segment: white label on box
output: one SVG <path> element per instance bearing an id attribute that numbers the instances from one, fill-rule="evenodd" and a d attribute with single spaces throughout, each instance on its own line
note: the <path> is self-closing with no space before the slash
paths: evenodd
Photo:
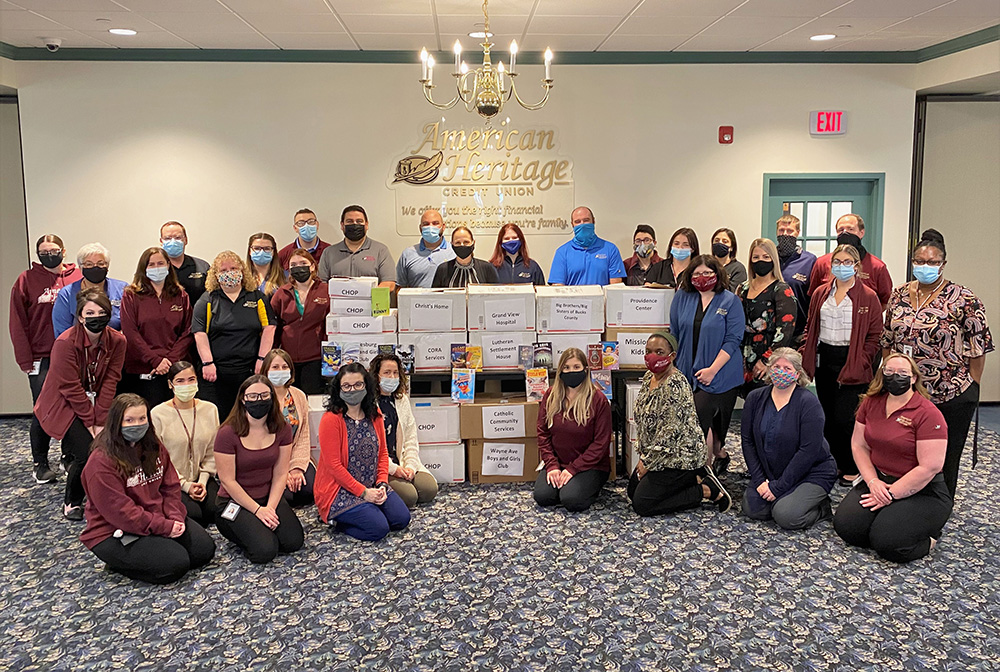
<path id="1" fill-rule="evenodd" d="M 355 318 L 349 317 L 341 317 L 339 320 L 339 333 L 382 333 L 382 320 L 378 317 L 359 317 Z"/>
<path id="2" fill-rule="evenodd" d="M 450 301 L 440 301 L 430 297 L 426 299 L 418 299 L 413 302 L 410 313 L 410 329 L 420 331 L 440 331 L 450 329 L 452 324 L 452 306 Z"/>
<path id="3" fill-rule="evenodd" d="M 439 484 L 452 483 L 460 483 L 465 481 L 465 451 L 463 442 L 455 444 L 446 444 L 434 446 L 421 446 L 420 451 L 421 461 Z"/>
<path id="4" fill-rule="evenodd" d="M 492 334 L 484 331 L 481 336 L 482 341 L 483 361 L 484 368 L 517 368 L 519 364 L 519 348 L 525 338 L 520 334 Z"/>
<path id="5" fill-rule="evenodd" d="M 483 407 L 482 414 L 483 438 L 490 439 L 517 438 L 525 436 L 524 405 L 500 405 Z"/>
<path id="6" fill-rule="evenodd" d="M 627 325 L 653 325 L 664 324 L 666 319 L 663 298 L 658 292 L 648 296 L 645 292 L 638 291 L 626 295 L 622 308 L 621 323 Z"/>
<path id="7" fill-rule="evenodd" d="M 366 298 L 370 299 L 373 287 L 378 284 L 378 278 L 368 277 L 349 278 L 343 277 L 332 277 L 328 283 L 328 293 L 330 297 L 340 296 L 348 298 Z"/>
<path id="8" fill-rule="evenodd" d="M 488 331 L 526 331 L 525 301 L 516 299 L 509 300 L 484 301 L 484 312 L 485 326 Z"/>
<path id="9" fill-rule="evenodd" d="M 483 447 L 483 453 L 481 473 L 484 476 L 521 476 L 524 472 L 525 445 L 521 443 L 504 443 L 484 442 Z"/>
<path id="10" fill-rule="evenodd" d="M 590 314 L 592 304 L 590 300 L 571 300 L 559 299 L 552 302 L 552 311 L 549 328 L 554 331 L 588 331 L 590 327 Z"/>
<path id="11" fill-rule="evenodd" d="M 618 332 L 617 336 L 619 345 L 619 361 L 620 365 L 636 366 L 645 366 L 646 344 L 650 334 L 636 333 L 626 333 Z"/>
<path id="12" fill-rule="evenodd" d="M 330 300 L 330 308 L 329 312 L 331 315 L 351 317 L 371 317 L 372 310 L 370 299 L 348 299 L 334 298 Z"/>
<path id="13" fill-rule="evenodd" d="M 441 443 L 449 440 L 448 433 L 448 411 L 441 409 L 428 410 L 424 409 L 420 409 L 415 418 L 417 426 L 417 437 L 419 443 Z"/>

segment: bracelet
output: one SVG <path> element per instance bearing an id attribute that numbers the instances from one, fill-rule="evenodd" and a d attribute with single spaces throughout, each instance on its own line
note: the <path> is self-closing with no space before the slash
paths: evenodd
<path id="1" fill-rule="evenodd" d="M 265 358 L 261 356 L 258 356 L 257 359 L 257 361 L 263 361 Z"/>
<path id="2" fill-rule="evenodd" d="M 893 494 L 890 489 L 887 488 L 887 492 L 891 501 L 891 502 L 895 502 L 896 500 L 895 496 Z"/>
<path id="3" fill-rule="evenodd" d="M 210 361 L 201 363 L 203 367 L 206 367 L 214 365 L 214 360 Z"/>
<path id="4" fill-rule="evenodd" d="M 255 511 L 254 515 L 256 515 L 259 511 L 261 507 L 261 505 L 258 505 L 257 509 Z"/>

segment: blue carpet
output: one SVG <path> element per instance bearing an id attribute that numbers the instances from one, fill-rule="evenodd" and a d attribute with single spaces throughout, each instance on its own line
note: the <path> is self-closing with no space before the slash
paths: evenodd
<path id="1" fill-rule="evenodd" d="M 63 487 L 30 483 L 26 420 L 0 421 L 0 509 L 4 523 L 0 538 L 3 557 L 0 670 L 290 670 L 563 671 L 870 670 L 983 671 L 1000 669 L 1000 536 L 996 531 L 998 436 L 988 430 L 981 435 L 982 462 L 974 473 L 964 464 L 959 500 L 940 544 L 930 557 L 903 567 L 884 562 L 870 553 L 845 547 L 827 522 L 805 532 L 787 533 L 770 524 L 752 523 L 734 511 L 721 516 L 709 508 L 660 519 L 638 519 L 626 504 L 623 480 L 608 488 L 592 511 L 582 514 L 538 510 L 532 502 L 529 485 L 448 486 L 434 503 L 418 510 L 409 529 L 373 545 L 329 533 L 310 508 L 297 511 L 306 529 L 306 548 L 264 567 L 252 566 L 211 528 L 220 548 L 211 566 L 165 588 L 141 585 L 109 572 L 75 538 L 81 528 L 58 517 Z M 735 498 L 746 482 L 731 475 Z"/>

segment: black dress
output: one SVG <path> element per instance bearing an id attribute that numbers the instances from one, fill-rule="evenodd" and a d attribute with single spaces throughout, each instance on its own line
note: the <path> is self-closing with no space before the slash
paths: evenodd
<path id="1" fill-rule="evenodd" d="M 753 369 L 758 361 L 766 362 L 773 350 L 782 347 L 792 347 L 797 308 L 793 292 L 788 284 L 776 280 L 752 299 L 748 298 L 750 283 L 749 279 L 739 287 L 737 294 L 741 300 L 746 318 L 745 333 L 743 343 L 744 375 L 748 390 L 768 382 L 759 383 L 753 379 Z"/>

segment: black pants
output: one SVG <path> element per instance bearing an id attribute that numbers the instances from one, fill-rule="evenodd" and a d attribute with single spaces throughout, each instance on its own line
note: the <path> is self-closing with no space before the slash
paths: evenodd
<path id="1" fill-rule="evenodd" d="M 67 477 L 66 490 L 64 504 L 82 505 L 85 495 L 81 479 L 82 472 L 88 458 L 93 437 L 80 419 L 75 418 L 61 441 L 63 465 L 66 469 Z"/>
<path id="2" fill-rule="evenodd" d="M 855 421 L 855 416 L 861 396 L 867 389 L 868 385 L 842 385 L 836 381 L 846 363 L 849 346 L 833 346 L 821 343 L 818 346 L 819 363 L 816 369 L 815 381 L 817 395 L 825 414 L 824 433 L 841 474 L 854 475 L 859 473 L 853 458 L 851 443 Z"/>
<path id="3" fill-rule="evenodd" d="M 149 409 L 170 400 L 173 396 L 169 388 L 166 375 L 155 375 L 150 379 L 144 379 L 138 374 L 123 373 L 121 380 L 118 385 L 117 394 L 128 393 L 137 394 L 145 399 Z"/>
<path id="4" fill-rule="evenodd" d="M 606 471 L 592 470 L 582 471 L 573 476 L 568 483 L 559 489 L 552 487 L 546 480 L 547 475 L 544 467 L 537 477 L 534 489 L 534 499 L 539 505 L 544 507 L 562 505 L 570 512 L 579 512 L 587 510 L 596 502 L 602 487 L 607 481 L 610 474 Z"/>
<path id="5" fill-rule="evenodd" d="M 111 570 L 136 580 L 156 584 L 165 584 L 178 580 L 190 570 L 204 566 L 213 559 L 216 549 L 214 539 L 197 523 L 189 518 L 185 522 L 185 533 L 174 539 L 158 536 L 143 536 L 125 546 L 120 539 L 111 537 L 99 543 L 92 549 L 95 555 L 107 564 Z"/>
<path id="6" fill-rule="evenodd" d="M 698 507 L 704 498 L 703 488 L 698 481 L 698 470 L 663 469 L 656 471 L 647 471 L 646 475 L 640 479 L 634 469 L 628 484 L 627 493 L 632 503 L 633 510 L 639 515 L 644 517 L 662 515 Z"/>
<path id="7" fill-rule="evenodd" d="M 714 435 L 724 448 L 726 438 L 740 387 L 736 387 L 731 390 L 717 394 L 710 393 L 702 389 L 695 390 L 693 396 L 700 427 L 707 438 L 709 430 L 712 430 Z"/>
<path id="8" fill-rule="evenodd" d="M 860 505 L 861 496 L 870 492 L 866 483 L 860 483 L 847 494 L 837 509 L 834 519 L 834 527 L 838 535 L 848 544 L 864 548 L 872 548 L 883 558 L 892 562 L 905 563 L 925 556 L 930 552 L 930 538 L 939 538 L 943 527 L 951 514 L 953 503 L 942 474 L 937 474 L 928 485 L 915 495 L 900 499 L 874 512 Z M 880 475 L 885 482 L 893 482 L 897 479 Z"/>
<path id="9" fill-rule="evenodd" d="M 218 494 L 219 487 L 217 481 L 213 478 L 209 478 L 206 486 L 206 495 L 202 501 L 197 501 L 192 498 L 186 493 L 181 494 L 182 501 L 187 511 L 187 517 L 194 520 L 203 527 L 206 527 L 214 522 L 215 506 Z"/>
<path id="10" fill-rule="evenodd" d="M 286 487 L 284 494 L 284 499 L 293 507 L 298 507 L 310 505 L 314 503 L 313 489 L 316 475 L 316 469 L 311 462 L 305 472 L 305 483 L 294 493 Z"/>
<path id="11" fill-rule="evenodd" d="M 219 497 L 217 501 L 215 516 L 217 528 L 222 535 L 242 549 L 250 561 L 259 564 L 267 563 L 274 559 L 279 552 L 290 553 L 301 549 L 305 540 L 302 526 L 295 513 L 284 499 L 280 499 L 276 508 L 279 524 L 275 530 L 271 530 L 251 512 L 241 507 L 235 519 L 231 521 L 221 517 L 222 513 L 231 500 Z M 267 497 L 254 500 L 263 505 L 267 504 Z"/>
<path id="12" fill-rule="evenodd" d="M 957 482 L 961 458 L 972 420 L 979 402 L 980 390 L 980 384 L 973 382 L 967 390 L 953 399 L 937 405 L 947 424 L 948 434 L 946 455 L 943 471 L 944 481 L 953 499 L 957 490 Z"/>
<path id="13" fill-rule="evenodd" d="M 323 377 L 321 371 L 321 359 L 309 362 L 295 363 L 294 367 L 295 377 L 295 381 L 294 385 L 300 389 L 308 395 L 318 395 L 326 393 L 326 382 Z"/>
<path id="14" fill-rule="evenodd" d="M 46 466 L 50 463 L 48 458 L 51 438 L 42 428 L 38 420 L 33 413 L 29 433 L 33 464 Z M 45 357 L 40 360 L 39 374 L 28 377 L 33 403 L 36 403 L 49 369 L 50 357 Z"/>
<path id="15" fill-rule="evenodd" d="M 216 381 L 210 382 L 202 379 L 199 385 L 199 397 L 216 405 L 220 417 L 220 421 L 224 421 L 229 415 L 235 403 L 239 388 L 246 379 L 253 374 L 253 367 L 249 367 L 245 372 L 237 373 L 218 371 Z"/>

